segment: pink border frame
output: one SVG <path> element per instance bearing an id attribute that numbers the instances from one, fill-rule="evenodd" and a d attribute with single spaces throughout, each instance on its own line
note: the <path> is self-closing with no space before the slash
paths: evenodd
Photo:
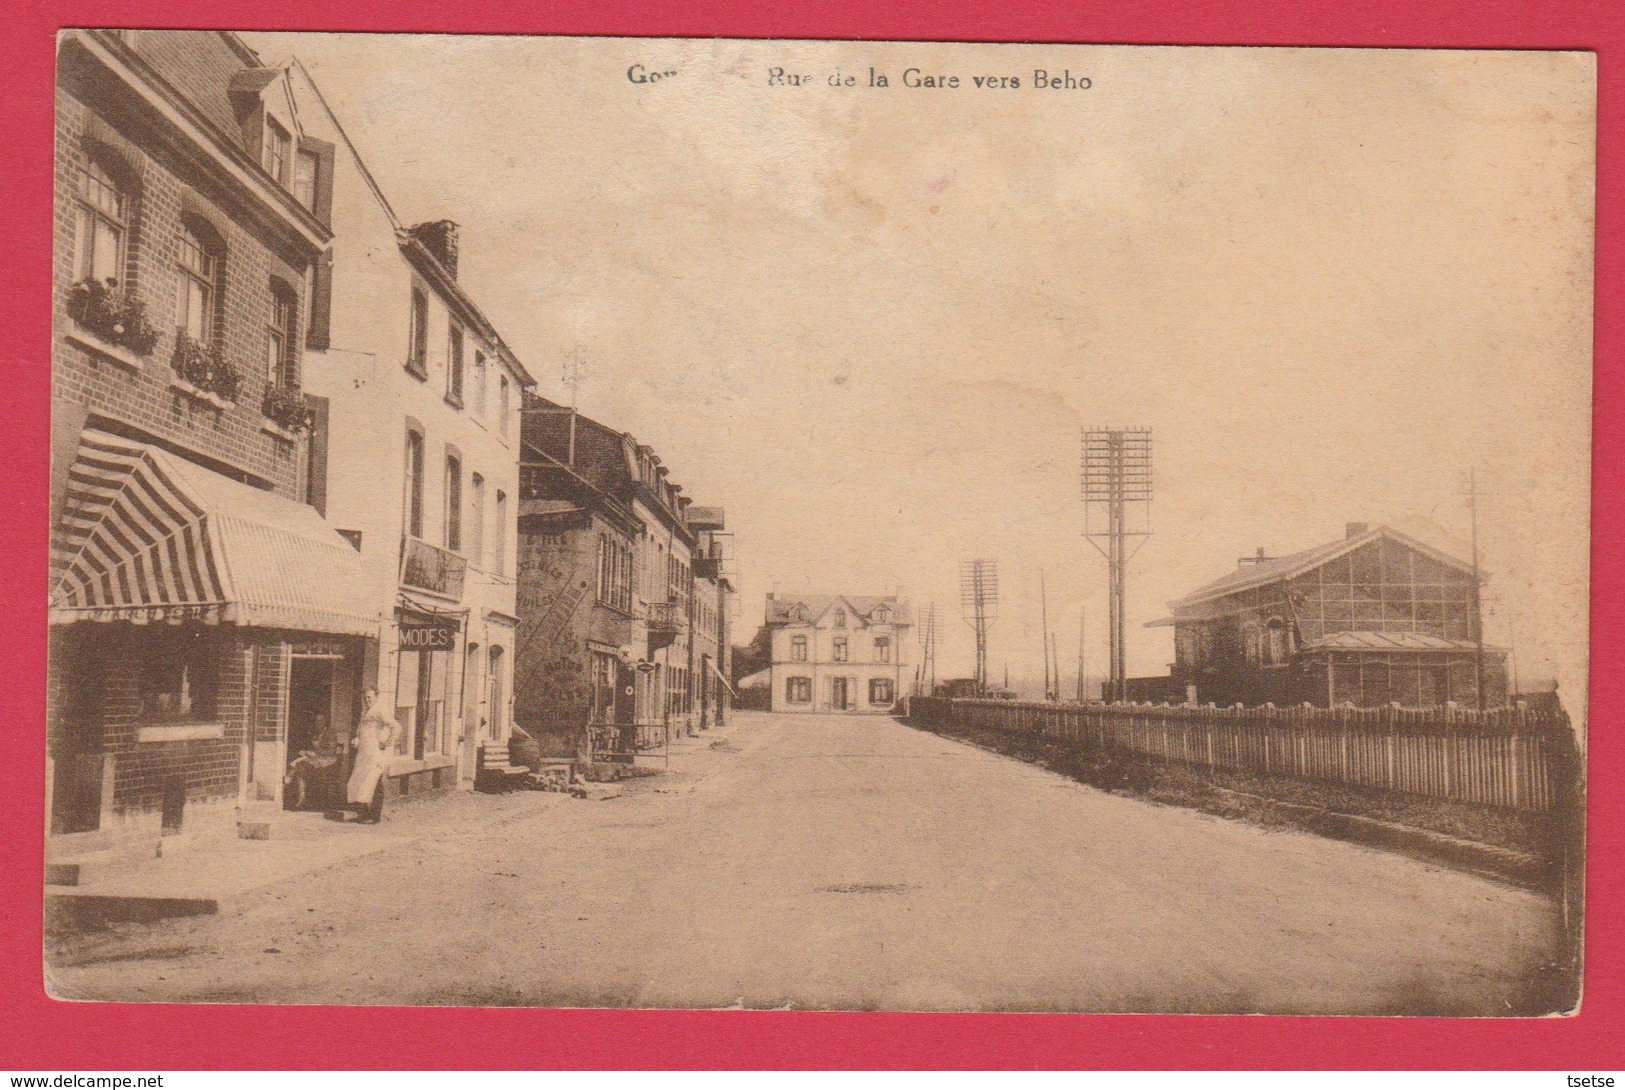
<path id="1" fill-rule="evenodd" d="M 1347 1019 L 1030 1015 L 956 1015 L 187 1006 L 60 1003 L 44 996 L 39 946 L 44 655 L 50 317 L 43 288 L 50 276 L 53 37 L 61 25 L 211 26 L 274 29 L 1219 44 L 1555 48 L 1592 49 L 1599 53 L 1595 482 L 1621 470 L 1625 384 L 1607 363 L 1622 342 L 1619 110 L 1624 92 L 1625 8 L 1591 0 L 1355 0 L 1317 5 L 1289 0 L 1116 0 L 1107 11 L 1037 0 L 947 0 L 931 10 L 839 0 L 816 9 L 751 0 L 555 0 L 490 0 L 459 10 L 431 0 L 257 3 L 198 0 L 168 15 L 136 2 L 20 3 L 9 13 L 0 53 L 6 87 L 0 98 L 7 260 L 0 263 L 0 348 L 11 386 L 0 406 L 0 459 L 10 552 L 0 576 L 12 617 L 0 716 L 7 740 L 0 772 L 6 827 L 0 842 L 0 884 L 7 927 L 0 930 L 0 1068 L 38 1071 L 332 1068 L 426 1069 L 487 1066 L 493 1059 L 528 1067 L 675 1068 L 1617 1069 L 1625 1065 L 1621 840 L 1625 824 L 1625 741 L 1621 725 L 1620 536 L 1625 510 L 1620 489 L 1597 490 L 1594 509 L 1589 923 L 1585 1001 L 1578 1017 L 1545 1020 Z M 494 1037 L 512 1043 L 497 1056 L 471 1046 Z"/>

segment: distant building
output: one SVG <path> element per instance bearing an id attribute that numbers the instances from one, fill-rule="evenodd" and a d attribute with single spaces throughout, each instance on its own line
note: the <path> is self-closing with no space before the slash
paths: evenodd
<path id="1" fill-rule="evenodd" d="M 628 435 L 543 398 L 528 395 L 523 426 L 518 613 L 521 621 L 516 682 L 516 714 L 521 727 L 541 740 L 544 753 L 587 756 L 587 727 L 594 727 L 593 750 L 627 755 L 662 745 L 674 733 L 709 724 L 717 715 L 726 674 L 729 595 L 721 508 L 694 508 L 653 449 Z"/>
<path id="2" fill-rule="evenodd" d="M 1310 703 L 1321 706 L 1429 706 L 1452 702 L 1476 707 L 1480 623 L 1471 565 L 1390 528 L 1350 522 L 1343 539 L 1286 556 L 1244 558 L 1235 571 L 1170 604 L 1172 615 L 1151 624 L 1175 628 L 1176 659 L 1170 677 L 1190 701 L 1217 704 Z M 1506 702 L 1506 651 L 1498 647 L 1483 648 L 1484 705 L 1499 706 Z"/>
<path id="3" fill-rule="evenodd" d="M 908 656 L 912 617 L 909 602 L 896 596 L 820 595 L 767 595 L 765 623 L 771 638 L 772 711 L 890 713 L 902 696 L 904 679 L 913 679 Z"/>

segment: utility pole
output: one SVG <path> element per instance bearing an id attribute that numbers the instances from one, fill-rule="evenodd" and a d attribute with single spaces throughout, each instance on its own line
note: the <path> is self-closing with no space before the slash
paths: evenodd
<path id="1" fill-rule="evenodd" d="M 1052 685 L 1049 630 L 1047 620 L 1047 593 L 1044 570 L 1040 570 L 1040 584 L 1043 670 L 1044 674 L 1044 701 L 1054 700 L 1054 691 Z"/>
<path id="2" fill-rule="evenodd" d="M 586 377 L 586 364 L 581 346 L 577 344 L 566 358 L 562 370 L 561 378 L 563 386 L 570 392 L 568 448 L 567 465 L 573 469 L 575 456 L 579 389 Z"/>
<path id="3" fill-rule="evenodd" d="M 1110 679 L 1106 696 L 1112 703 L 1124 700 L 1126 692 L 1126 566 L 1150 535 L 1149 515 L 1152 486 L 1151 464 L 1152 442 L 1149 428 L 1121 429 L 1087 429 L 1083 434 L 1083 459 L 1082 490 L 1085 509 L 1085 536 L 1107 560 L 1109 584 Z M 1142 516 L 1135 526 L 1130 525 L 1134 511 Z M 1131 552 L 1128 545 L 1130 538 L 1138 539 Z"/>
<path id="4" fill-rule="evenodd" d="M 989 629 L 997 616 L 998 593 L 997 560 L 979 558 L 960 561 L 960 601 L 963 619 L 972 626 L 976 642 L 975 691 L 978 696 L 984 695 L 988 686 L 987 638 Z"/>
<path id="5" fill-rule="evenodd" d="M 1469 467 L 1468 502 L 1471 520 L 1472 560 L 1472 596 L 1473 630 L 1475 646 L 1475 685 L 1478 710 L 1482 712 L 1486 707 L 1485 680 L 1485 651 L 1483 633 L 1480 563 L 1478 539 L 1478 492 L 1476 486 L 1476 468 Z"/>
<path id="6" fill-rule="evenodd" d="M 1080 617 L 1076 688 L 1077 699 L 1080 704 L 1086 702 L 1087 698 L 1086 667 L 1086 607 L 1080 604 Z"/>
<path id="7" fill-rule="evenodd" d="M 936 629 L 936 612 L 934 602 L 927 605 L 921 620 L 921 635 L 922 653 L 920 666 L 917 674 L 916 695 L 930 696 L 934 692 Z"/>

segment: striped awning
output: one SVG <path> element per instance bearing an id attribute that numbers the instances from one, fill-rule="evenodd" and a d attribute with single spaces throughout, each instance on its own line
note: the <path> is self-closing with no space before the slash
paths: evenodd
<path id="1" fill-rule="evenodd" d="M 52 624 L 92 621 L 225 623 L 346 635 L 377 635 L 379 619 L 365 592 L 367 583 L 360 556 L 313 508 L 235 481 L 147 445 L 88 430 L 82 433 L 51 542 L 50 617 Z"/>

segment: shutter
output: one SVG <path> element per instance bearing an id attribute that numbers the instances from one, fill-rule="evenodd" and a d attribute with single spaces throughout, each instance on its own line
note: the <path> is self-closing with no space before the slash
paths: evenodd
<path id="1" fill-rule="evenodd" d="M 299 150 L 315 156 L 317 163 L 314 191 L 314 206 L 311 210 L 317 219 L 325 225 L 331 227 L 332 223 L 333 189 L 335 158 L 335 146 L 330 142 L 306 136 L 299 139 Z"/>
<path id="2" fill-rule="evenodd" d="M 331 312 L 333 251 L 329 248 L 313 260 L 310 289 L 309 316 L 306 334 L 306 347 L 313 350 L 324 351 L 330 347 L 330 316 Z"/>

